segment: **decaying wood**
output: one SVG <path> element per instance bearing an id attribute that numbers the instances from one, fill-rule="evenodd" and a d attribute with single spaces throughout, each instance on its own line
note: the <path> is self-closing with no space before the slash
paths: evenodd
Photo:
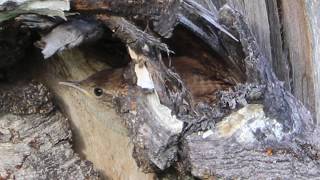
<path id="1" fill-rule="evenodd" d="M 251 105 L 247 95 L 242 96 L 250 103 L 243 108 L 236 111 L 223 119 L 212 129 L 202 134 L 193 134 L 185 137 L 185 144 L 183 150 L 189 167 L 193 175 L 200 177 L 213 176 L 235 178 L 235 177 L 252 178 L 259 173 L 259 178 L 265 178 L 270 176 L 269 173 L 274 173 L 272 177 L 301 177 L 306 178 L 319 176 L 317 158 L 310 151 L 318 146 L 312 137 L 315 129 L 311 114 L 291 95 L 283 89 L 281 84 L 267 65 L 268 61 L 264 57 L 257 49 L 257 45 L 250 34 L 248 28 L 237 14 L 233 14 L 231 9 L 224 7 L 221 11 L 222 21 L 235 23 L 229 27 L 237 29 L 245 53 L 247 57 L 243 60 L 255 64 L 256 69 L 246 69 L 248 75 L 254 74 L 253 79 L 249 78 L 248 81 L 252 81 L 258 83 L 266 83 L 266 88 L 261 92 L 262 105 Z M 278 161 L 285 162 L 290 162 L 290 165 L 277 163 L 277 172 L 267 162 L 274 163 Z M 295 159 L 297 156 L 301 159 L 309 159 L 307 164 Z M 296 169 L 291 174 L 287 170 L 288 167 Z M 274 154 L 268 154 L 268 147 Z M 300 169 L 294 168 L 298 165 Z M 241 90 L 235 94 L 240 94 Z M 310 149 L 305 147 L 310 145 Z M 310 166 L 314 167 L 309 170 Z"/>
<path id="2" fill-rule="evenodd" d="M 170 109 L 159 102 L 173 102 L 166 99 L 175 98 L 164 93 L 163 79 L 165 71 L 158 70 L 165 68 L 158 59 L 161 55 L 158 49 L 168 50 L 169 49 L 157 40 L 138 29 L 122 18 L 115 17 L 104 21 L 111 30 L 115 29 L 115 34 L 125 42 L 129 41 L 128 50 L 130 56 L 135 64 L 132 64 L 133 72 L 130 76 L 136 76 L 136 85 L 141 88 L 148 89 L 150 93 L 144 93 L 141 89 L 131 88 L 137 90 L 128 91 L 127 96 L 123 97 L 118 106 L 124 117 L 131 133 L 131 137 L 135 145 L 135 156 L 140 166 L 147 166 L 143 169 L 150 171 L 153 165 L 162 170 L 170 166 L 177 157 L 177 143 L 179 135 L 182 130 L 183 123 L 173 116 Z M 159 78 L 159 81 L 153 81 L 153 78 Z M 136 106 L 130 106 L 133 102 Z M 149 72 L 149 68 L 154 70 Z M 156 92 L 152 92 L 155 88 Z"/>
<path id="3" fill-rule="evenodd" d="M 245 17 L 249 26 L 257 40 L 260 49 L 273 64 L 273 68 L 278 78 L 285 83 L 286 89 L 293 93 L 313 114 L 315 119 L 319 119 L 318 97 L 317 99 L 319 86 L 318 87 L 319 76 L 317 72 L 318 63 L 315 59 L 318 54 L 317 42 L 318 36 L 314 31 L 319 30 L 319 24 L 315 21 L 320 17 L 315 13 L 315 9 L 319 8 L 319 4 L 315 1 L 297 1 L 293 2 L 286 0 L 275 1 L 277 0 L 260 1 L 253 3 L 249 0 L 220 0 L 215 2 L 219 8 L 226 2 L 233 8 L 241 12 Z"/>
<path id="4" fill-rule="evenodd" d="M 267 13 L 276 10 L 279 1 L 263 2 L 253 4 L 246 1 L 228 1 L 233 7 L 225 5 L 218 10 L 207 0 L 183 1 L 114 1 L 108 0 L 92 1 L 72 0 L 72 9 L 85 14 L 92 14 L 93 18 L 103 23 L 125 47 L 122 53 L 127 54 L 132 61 L 124 67 L 98 71 L 106 67 L 96 62 L 90 63 L 85 58 L 78 58 L 80 51 L 71 51 L 49 59 L 56 62 L 46 65 L 48 69 L 44 72 L 47 76 L 40 78 L 48 84 L 59 97 L 61 106 L 73 120 L 74 131 L 84 147 L 78 147 L 85 157 L 94 162 L 99 169 L 103 169 L 105 176 L 123 178 L 122 171 L 132 172 L 134 178 L 152 178 L 137 171 L 137 165 L 144 172 L 160 172 L 172 167 L 176 168 L 182 175 L 187 174 L 200 178 L 220 177 L 225 178 L 319 178 L 318 150 L 320 146 L 318 138 L 319 129 L 308 110 L 290 92 L 292 87 L 279 81 L 272 68 L 272 64 L 280 64 L 279 71 L 289 66 L 284 55 L 283 48 L 294 49 L 295 45 L 284 43 L 280 31 L 281 22 L 289 22 L 287 15 L 271 16 Z M 79 18 L 57 26 L 48 34 L 42 38 L 45 57 L 49 57 L 57 51 L 76 46 L 85 41 L 99 37 L 101 24 L 90 20 L 86 22 Z M 208 46 L 204 48 L 196 47 L 190 57 L 186 57 L 181 52 L 172 58 L 168 45 L 162 42 L 160 37 L 170 37 L 175 27 L 179 23 L 188 29 Z M 192 84 L 204 82 L 196 78 L 201 75 L 206 76 L 208 80 L 218 79 L 219 83 L 205 83 L 204 88 L 200 90 Z M 77 80 L 75 89 L 67 91 L 66 87 L 58 86 L 58 80 Z M 290 81 L 291 71 L 277 72 L 281 80 Z M 146 26 L 151 20 L 154 26 L 152 30 L 147 28 L 144 32 L 136 23 L 140 21 Z M 176 63 L 182 58 L 187 59 L 186 68 L 181 69 Z M 109 96 L 97 97 L 93 94 L 96 87 Z M 282 1 L 283 12 L 289 11 L 285 8 L 297 5 Z M 257 19 L 267 21 L 276 20 L 274 25 L 257 23 Z M 234 10 L 239 9 L 243 14 L 250 13 L 248 24 L 242 14 Z M 285 35 L 285 40 L 293 38 L 294 33 L 290 32 Z M 300 56 L 310 60 L 308 52 Z M 125 147 L 130 138 L 133 146 Z M 305 47 L 311 49 L 311 44 L 308 40 Z M 262 12 L 258 12 L 259 8 L 267 6 Z M 200 94 L 206 88 L 213 90 Z M 133 158 L 127 155 L 133 151 Z M 313 95 L 314 89 L 307 90 Z M 272 45 L 279 49 L 271 50 Z M 271 27 L 275 27 L 274 31 L 270 32 Z M 275 37 L 274 42 L 268 37 Z M 202 64 L 209 66 L 199 68 Z M 193 71 L 200 75 L 195 77 Z M 4 107 L 12 105 L 7 102 Z M 210 54 L 213 49 L 216 55 Z M 173 43 L 181 48 L 179 43 Z M 312 76 L 307 73 L 307 79 Z M 22 17 L 22 21 L 29 19 Z M 189 70 L 189 74 L 182 71 Z M 128 134 L 121 134 L 127 130 Z M 303 15 L 304 11 L 297 16 Z"/>
<path id="5" fill-rule="evenodd" d="M 240 14 L 235 13 L 231 9 L 226 7 L 220 11 L 221 22 L 231 29 L 236 33 L 240 40 L 242 47 L 234 43 L 226 40 L 223 44 L 230 53 L 233 59 L 238 59 L 238 66 L 243 68 L 248 83 L 264 84 L 266 86 L 261 91 L 256 92 L 249 88 L 242 93 L 243 89 L 236 90 L 225 108 L 230 110 L 221 111 L 226 114 L 233 109 L 240 112 L 239 107 L 243 106 L 250 109 L 255 106 L 249 104 L 252 102 L 246 93 L 250 94 L 254 92 L 260 95 L 254 99 L 256 103 L 261 103 L 261 105 L 256 105 L 259 110 L 252 109 L 261 113 L 265 112 L 267 115 L 261 114 L 249 121 L 242 118 L 240 126 L 235 124 L 239 123 L 234 118 L 230 117 L 235 122 L 231 122 L 226 126 L 236 127 L 226 136 L 219 136 L 219 124 L 208 132 L 218 136 L 216 138 L 217 143 L 226 141 L 226 137 L 231 139 L 227 142 L 232 148 L 236 145 L 249 149 L 261 144 L 261 148 L 269 147 L 275 148 L 285 143 L 290 152 L 303 151 L 300 146 L 309 143 L 311 135 L 314 129 L 314 123 L 310 114 L 292 95 L 284 90 L 283 86 L 272 71 L 270 63 L 259 50 L 257 45 L 248 27 L 245 23 Z M 208 141 L 201 135 L 203 141 L 198 140 L 196 145 L 192 145 L 192 139 L 180 148 L 184 150 L 185 156 L 188 161 L 187 164 L 192 167 L 191 171 L 195 176 L 202 177 L 209 175 L 214 175 L 232 178 L 233 174 L 226 174 L 214 169 L 217 162 L 201 150 L 208 151 L 204 147 Z M 147 142 L 162 142 L 152 138 L 157 138 L 158 130 L 161 132 L 168 132 L 163 129 L 150 127 L 150 122 L 155 125 L 157 121 L 149 122 L 147 127 L 135 126 L 133 133 L 139 140 L 139 129 L 144 129 L 145 134 L 140 137 L 149 137 L 153 131 L 153 136 L 150 140 L 142 138 L 142 141 L 134 141 L 134 143 L 141 142 L 147 153 L 141 153 L 142 157 L 148 157 L 158 168 L 162 169 L 168 166 L 161 166 L 150 154 L 150 148 L 155 152 L 158 158 L 166 157 L 166 164 L 171 156 L 169 153 L 159 154 L 157 149 L 164 146 L 152 146 L 153 143 Z M 162 79 L 171 73 L 163 74 L 163 72 L 153 68 L 154 59 L 160 56 L 152 54 L 149 41 L 146 41 L 145 46 L 132 46 L 135 50 L 130 49 L 131 44 L 129 44 L 129 53 L 139 69 L 139 64 L 143 63 L 141 67 L 146 67 L 149 72 L 157 75 L 161 74 Z M 143 113 L 143 109 L 152 114 L 152 104 L 143 105 L 139 104 L 139 100 L 144 100 L 147 95 L 140 96 L 134 93 L 133 97 L 137 97 L 137 110 L 142 107 L 141 113 L 134 114 L 126 118 L 128 122 L 136 117 L 143 118 L 148 117 L 143 120 L 135 119 L 134 122 L 143 122 L 153 117 Z M 200 130 L 192 127 L 197 121 L 188 123 L 183 115 L 176 116 L 182 119 L 188 124 L 189 132 L 183 136 L 187 139 L 191 137 L 197 138 L 198 136 L 187 135 Z M 124 40 L 131 39 L 135 39 L 134 31 L 129 31 L 123 23 L 121 31 L 116 32 L 121 39 L 123 33 L 127 36 Z M 192 155 L 197 153 L 201 154 L 200 158 L 210 159 L 209 164 L 203 165 L 201 160 L 197 161 L 197 157 Z M 214 153 L 224 153 L 223 149 L 215 148 L 219 145 L 209 147 Z M 237 98 L 237 94 L 242 94 L 242 98 L 232 106 L 232 101 Z M 158 83 L 163 83 L 156 77 L 151 75 L 152 79 L 151 82 Z M 175 143 L 168 144 L 168 140 L 161 143 L 168 145 L 167 150 L 171 149 Z M 240 171 L 233 170 L 240 177 L 247 177 Z M 252 131 L 252 135 L 247 137 L 243 137 L 238 133 L 248 134 Z M 217 119 L 201 120 L 204 121 L 214 121 L 218 122 L 221 119 Z M 154 92 L 163 95 L 160 88 Z M 111 24 L 121 23 L 121 21 L 113 21 Z M 235 151 L 234 156 L 242 156 Z M 257 169 L 253 167 L 251 170 L 255 173 Z M 136 69 L 136 75 L 139 80 L 139 74 Z M 181 77 L 177 75 L 177 83 Z M 201 119 L 195 115 L 193 119 Z M 164 83 L 160 87 L 167 87 Z M 262 122 L 266 124 L 254 125 Z M 179 101 L 173 101 L 174 103 L 179 104 Z M 230 96 L 227 92 L 224 96 Z M 220 123 L 226 123 L 223 119 Z M 220 148 L 226 148 L 227 144 Z M 240 140 L 234 139 L 239 136 Z M 234 163 L 240 164 L 243 162 L 235 162 Z M 225 99 L 221 97 L 220 102 Z M 219 109 L 217 105 L 214 109 Z M 248 126 L 248 131 L 244 128 Z M 140 34 L 143 32 L 135 31 Z M 160 99 L 165 96 L 159 96 Z M 304 174 L 307 177 L 309 173 Z M 129 115 L 131 111 L 129 107 Z M 223 158 L 223 154 L 219 155 Z M 253 113 L 249 111 L 248 114 Z"/>
<path id="6" fill-rule="evenodd" d="M 1 83 L 1 107 L 0 130 L 0 177 L 3 179 L 53 179 L 57 178 L 62 179 L 98 179 L 99 177 L 91 162 L 80 159 L 74 152 L 70 143 L 71 139 L 71 133 L 69 127 L 69 123 L 65 117 L 58 111 L 52 101 L 52 95 L 44 85 L 32 82 L 18 86 L 7 86 Z"/>
<path id="7" fill-rule="evenodd" d="M 291 78 L 291 85 L 293 90 L 293 94 L 301 100 L 309 110 L 315 114 L 319 111 L 316 104 L 317 99 L 314 97 L 318 95 L 316 86 L 320 86 L 315 82 L 318 78 L 315 72 L 313 67 L 317 64 L 312 57 L 315 52 L 314 51 L 312 45 L 314 40 L 310 39 L 309 32 L 310 34 L 311 27 L 309 27 L 309 20 L 306 19 L 306 15 L 309 11 L 307 6 L 311 6 L 311 4 L 302 2 L 298 2 L 290 3 L 289 1 L 283 0 L 281 3 L 283 29 L 287 32 L 284 36 L 284 44 L 285 50 L 287 50 L 286 55 L 290 62 Z M 291 8 L 296 10 L 294 14 L 290 14 Z M 314 18 L 318 18 L 316 14 L 310 15 Z M 288 44 L 287 42 L 301 42 L 299 43 L 292 43 Z M 313 27 L 314 29 L 318 29 L 320 27 Z M 300 36 L 296 36 L 297 33 Z M 300 51 L 296 51 L 297 48 Z M 316 5 L 313 6 L 316 8 Z"/>

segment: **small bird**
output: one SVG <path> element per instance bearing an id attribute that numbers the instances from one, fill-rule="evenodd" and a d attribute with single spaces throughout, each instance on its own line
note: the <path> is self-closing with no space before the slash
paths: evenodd
<path id="1" fill-rule="evenodd" d="M 127 95 L 128 85 L 123 75 L 125 70 L 124 68 L 119 68 L 117 69 L 106 69 L 98 72 L 81 81 L 73 81 L 59 82 L 60 85 L 62 85 L 70 87 L 78 90 L 88 97 L 95 98 L 102 102 L 109 107 L 112 106 L 112 100 L 114 97 L 118 97 L 122 95 Z"/>
<path id="2" fill-rule="evenodd" d="M 219 90 L 224 90 L 228 88 L 234 84 L 232 84 L 227 82 L 219 79 L 211 74 L 208 69 L 197 60 L 189 57 L 177 57 L 172 59 L 172 65 L 177 72 L 180 76 L 196 102 L 202 101 L 210 103 L 214 101 L 215 97 L 214 93 Z M 60 84 L 74 88 L 80 91 L 86 95 L 92 97 L 97 98 L 102 101 L 108 102 L 112 102 L 112 98 L 117 97 L 124 95 L 127 95 L 129 87 L 124 76 L 125 68 L 119 68 L 115 69 L 109 69 L 98 72 L 84 80 L 77 82 L 60 82 Z M 169 61 L 165 60 L 166 64 Z"/>

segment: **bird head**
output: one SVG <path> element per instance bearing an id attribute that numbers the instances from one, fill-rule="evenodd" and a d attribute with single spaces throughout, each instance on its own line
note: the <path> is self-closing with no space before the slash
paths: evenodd
<path id="1" fill-rule="evenodd" d="M 126 89 L 122 74 L 122 70 L 113 70 L 107 69 L 96 73 L 90 76 L 86 79 L 79 81 L 67 81 L 59 82 L 59 84 L 68 87 L 75 89 L 82 93 L 82 94 L 91 98 L 110 101 L 113 98 L 119 96 L 121 92 Z"/>
<path id="2" fill-rule="evenodd" d="M 84 81 L 62 81 L 64 82 L 59 82 L 60 85 L 66 86 L 74 89 L 77 90 L 82 93 L 86 96 L 93 98 L 100 98 L 104 96 L 105 94 L 104 90 L 103 88 L 98 86 L 93 82 L 89 84 L 85 84 Z"/>

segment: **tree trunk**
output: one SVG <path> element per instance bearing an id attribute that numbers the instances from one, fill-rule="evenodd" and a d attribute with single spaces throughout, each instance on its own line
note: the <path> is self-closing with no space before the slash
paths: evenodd
<path id="1" fill-rule="evenodd" d="M 36 15 L 44 15 L 35 2 L 24 4 L 1 3 L 0 21 L 2 29 L 0 41 L 2 50 L 0 66 L 2 74 L 0 110 L 4 114 L 0 120 L 0 152 L 0 174 L 2 178 L 32 179 L 47 178 L 71 179 L 102 178 L 109 179 L 198 178 L 202 179 L 215 178 L 292 178 L 307 179 L 320 177 L 318 151 L 319 147 L 318 108 L 318 64 L 316 60 L 319 55 L 317 13 L 320 3 L 313 1 L 267 1 L 261 0 L 257 2 L 225 0 L 213 1 L 206 0 L 162 1 L 113 1 L 109 0 L 89 1 L 72 0 L 70 4 L 71 11 L 80 12 L 80 15 L 66 15 L 67 22 Z M 46 15 L 65 17 L 61 9 L 68 10 L 69 4 L 65 1 L 47 7 Z M 71 150 L 71 137 L 68 122 L 71 128 L 73 148 L 78 155 Z M 33 44 L 42 50 L 41 54 Z M 9 19 L 19 15 L 15 20 Z M 70 120 L 65 120 L 64 115 Z"/>

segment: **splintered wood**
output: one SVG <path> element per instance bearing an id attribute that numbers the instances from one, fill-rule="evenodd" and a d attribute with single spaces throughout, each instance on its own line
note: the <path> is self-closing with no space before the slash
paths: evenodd
<path id="1" fill-rule="evenodd" d="M 255 4 L 246 0 L 237 1 L 227 0 L 229 4 L 216 8 L 223 1 L 195 0 L 152 0 L 148 1 L 114 0 L 70 0 L 71 9 L 82 14 L 68 17 L 68 21 L 64 22 L 41 16 L 45 12 L 32 9 L 31 14 L 19 16 L 16 20 L 24 26 L 35 29 L 25 31 L 26 42 L 35 40 L 33 33 L 46 32 L 36 44 L 42 51 L 42 55 L 35 53 L 29 63 L 34 78 L 45 83 L 54 93 L 61 110 L 70 117 L 75 149 L 84 158 L 93 162 L 96 169 L 73 153 L 69 143 L 71 136 L 65 118 L 53 104 L 45 87 L 41 85 L 32 85 L 28 88 L 0 88 L 8 93 L 1 94 L 0 108 L 4 114 L 0 119 L 0 177 L 35 178 L 97 178 L 97 170 L 103 178 L 126 179 L 151 179 L 158 175 L 170 179 L 176 178 L 185 179 L 189 178 L 262 179 L 292 178 L 309 179 L 320 177 L 319 153 L 320 145 L 319 135 L 320 129 L 312 115 L 291 92 L 301 97 L 302 89 L 311 94 L 310 99 L 303 99 L 306 105 L 316 107 L 316 100 L 312 82 L 318 78 L 313 71 L 303 74 L 309 68 L 316 56 L 311 57 L 311 39 L 307 33 L 309 26 L 302 26 L 307 14 L 315 14 L 319 4 L 314 2 L 264 1 Z M 16 32 L 6 29 L 2 30 L 1 43 L 6 45 L 8 51 L 1 51 L 0 55 L 7 55 L 6 61 L 0 62 L 0 68 L 11 68 L 10 59 L 23 56 L 9 49 L 17 45 L 4 35 Z M 1 4 L 0 17 L 10 20 L 26 11 L 21 3 Z M 285 56 L 292 58 L 303 57 L 305 65 L 290 65 Z M 299 19 L 297 25 L 288 21 L 292 19 L 288 9 L 299 13 L 293 15 Z M 280 27 L 282 22 L 291 27 L 298 27 L 299 37 L 292 30 Z M 284 85 L 273 71 L 275 63 L 280 65 L 276 69 L 280 79 L 288 81 Z M 282 9 L 273 16 L 267 13 L 277 9 L 279 2 Z M 27 52 L 26 47 L 18 44 L 17 52 Z M 310 9 L 297 9 L 297 4 L 309 5 Z M 302 37 L 307 37 L 302 46 L 296 43 Z M 58 10 L 54 12 L 64 19 L 65 14 Z M 300 76 L 291 83 L 291 77 Z M 301 85 L 297 92 L 291 89 Z M 297 67 L 307 67 L 300 72 Z M 296 53 L 302 48 L 303 54 Z M 269 34 L 277 38 L 273 41 Z M 43 58 L 51 58 L 44 63 Z M 287 31 L 282 35 L 281 28 Z M 319 44 L 313 39 L 314 46 Z M 27 68 L 22 65 L 23 73 Z M 247 10 L 254 14 L 246 14 Z M 270 25 L 271 20 L 277 21 Z M 290 52 L 284 52 L 287 47 Z M 49 169 L 44 162 L 49 164 Z"/>

